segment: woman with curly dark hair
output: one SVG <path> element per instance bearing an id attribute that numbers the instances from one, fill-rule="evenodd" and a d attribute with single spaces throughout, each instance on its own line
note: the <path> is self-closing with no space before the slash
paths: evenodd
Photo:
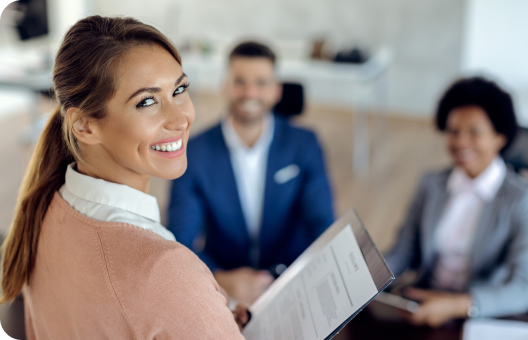
<path id="1" fill-rule="evenodd" d="M 408 297 L 420 301 L 418 312 L 407 315 L 412 323 L 439 326 L 453 319 L 478 316 L 493 317 L 522 313 L 528 311 L 528 185 L 506 166 L 501 155 L 513 141 L 517 128 L 517 123 L 511 97 L 496 84 L 481 77 L 460 79 L 448 89 L 440 100 L 436 115 L 436 126 L 444 133 L 447 147 L 454 165 L 446 170 L 426 174 L 422 179 L 396 243 L 385 259 L 396 276 L 410 268 L 418 270 L 418 278 L 414 288 L 408 288 L 405 292 Z"/>

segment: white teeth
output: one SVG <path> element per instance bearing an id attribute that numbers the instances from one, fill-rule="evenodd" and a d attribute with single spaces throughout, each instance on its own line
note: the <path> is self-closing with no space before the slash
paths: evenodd
<path id="1" fill-rule="evenodd" d="M 252 99 L 248 99 L 250 100 L 245 100 L 243 103 L 243 109 L 248 112 L 251 113 L 257 113 L 261 111 L 262 109 L 262 105 L 260 101 Z"/>
<path id="2" fill-rule="evenodd" d="M 159 144 L 151 146 L 149 147 L 153 150 L 170 152 L 179 150 L 182 146 L 182 139 L 177 140 L 179 141 L 162 144 Z"/>

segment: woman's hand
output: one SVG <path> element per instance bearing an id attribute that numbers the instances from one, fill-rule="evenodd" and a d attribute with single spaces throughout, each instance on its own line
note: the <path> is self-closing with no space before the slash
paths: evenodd
<path id="1" fill-rule="evenodd" d="M 242 330 L 245 325 L 249 322 L 251 318 L 251 314 L 249 310 L 247 305 L 243 303 L 238 303 L 234 311 L 232 311 L 235 320 L 238 325 L 240 330 Z"/>
<path id="2" fill-rule="evenodd" d="M 231 270 L 217 270 L 214 272 L 214 276 L 219 285 L 225 289 L 230 296 L 239 301 L 251 304 L 269 287 L 274 280 L 274 278 L 267 270 L 257 270 L 247 267 L 242 267 Z"/>
<path id="3" fill-rule="evenodd" d="M 426 325 L 434 328 L 439 327 L 451 320 L 466 317 L 468 308 L 471 302 L 471 298 L 469 294 L 453 293 L 443 292 L 431 290 L 425 290 L 414 288 L 408 288 L 405 292 L 406 297 L 421 302 L 418 310 L 414 313 L 406 313 L 405 316 L 412 324 L 419 325 Z"/>

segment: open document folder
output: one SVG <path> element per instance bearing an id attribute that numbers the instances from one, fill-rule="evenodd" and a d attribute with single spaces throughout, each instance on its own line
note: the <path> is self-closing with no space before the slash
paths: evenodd
<path id="1" fill-rule="evenodd" d="M 247 340 L 283 340 L 317 340 L 330 339 L 336 334 L 381 291 L 395 278 L 365 229 L 354 209 L 351 208 L 300 255 L 296 260 L 268 289 L 250 308 L 252 319 L 244 329 L 243 334 Z"/>

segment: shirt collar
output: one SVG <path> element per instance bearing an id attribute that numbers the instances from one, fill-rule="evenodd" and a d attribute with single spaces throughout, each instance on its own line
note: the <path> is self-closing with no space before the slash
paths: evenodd
<path id="1" fill-rule="evenodd" d="M 502 158 L 498 157 L 497 156 L 485 170 L 474 179 L 469 178 L 465 171 L 458 167 L 453 170 L 448 179 L 447 186 L 449 192 L 454 193 L 468 190 L 476 193 L 483 201 L 491 201 L 495 197 L 506 176 L 507 171 L 506 166 Z"/>
<path id="2" fill-rule="evenodd" d="M 66 173 L 65 180 L 66 189 L 74 195 L 85 200 L 122 209 L 147 218 L 156 222 L 160 223 L 160 213 L 158 203 L 155 197 L 125 185 L 114 183 L 84 175 L 76 171 L 73 167 L 76 163 L 73 163 L 68 166 Z"/>
<path id="3" fill-rule="evenodd" d="M 274 117 L 272 113 L 267 113 L 263 118 L 263 128 L 260 137 L 252 147 L 248 147 L 245 143 L 239 136 L 234 127 L 232 120 L 233 118 L 230 116 L 223 120 L 221 126 L 223 137 L 225 141 L 228 148 L 232 150 L 245 151 L 260 150 L 268 147 L 271 143 L 273 139 L 275 122 L 274 124 Z"/>

